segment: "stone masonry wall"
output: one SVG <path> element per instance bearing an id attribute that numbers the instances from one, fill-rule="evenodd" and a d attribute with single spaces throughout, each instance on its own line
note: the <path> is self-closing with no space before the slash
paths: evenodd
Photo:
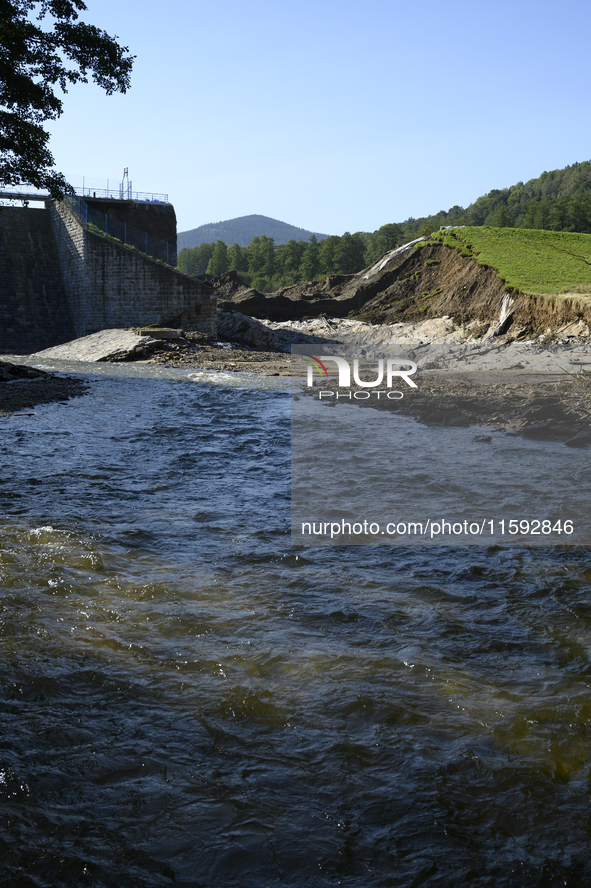
<path id="1" fill-rule="evenodd" d="M 73 321 L 63 283 L 57 250 L 47 210 L 5 206 L 0 214 L 0 353 L 28 354 L 46 347 L 71 340 L 75 335 Z"/>
<path id="2" fill-rule="evenodd" d="M 48 205 L 62 269 L 62 275 L 77 335 L 82 336 L 108 328 L 146 325 L 163 322 L 180 316 L 185 324 L 200 332 L 216 334 L 216 297 L 200 283 L 168 266 L 164 266 L 135 251 L 85 229 L 62 203 L 51 201 Z"/>

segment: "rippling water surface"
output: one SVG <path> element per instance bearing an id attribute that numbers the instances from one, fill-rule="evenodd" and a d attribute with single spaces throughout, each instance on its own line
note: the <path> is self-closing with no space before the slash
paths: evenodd
<path id="1" fill-rule="evenodd" d="M 0 874 L 3 884 L 18 886 L 257 886 L 588 886 L 591 882 L 589 779 L 591 760 L 591 567 L 588 550 L 573 548 L 291 547 L 289 531 L 289 399 L 280 383 L 133 368 L 97 368 L 90 396 L 0 420 L 2 457 L 0 539 Z"/>

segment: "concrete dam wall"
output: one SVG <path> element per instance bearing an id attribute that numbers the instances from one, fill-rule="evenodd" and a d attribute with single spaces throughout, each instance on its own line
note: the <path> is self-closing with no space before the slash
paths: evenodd
<path id="1" fill-rule="evenodd" d="M 216 298 L 206 286 L 171 267 L 160 263 L 137 251 L 85 228 L 64 202 L 48 201 L 44 209 L 4 208 L 0 214 L 0 353 L 32 353 L 106 328 L 139 326 L 166 322 L 174 318 L 189 328 L 208 333 L 216 332 Z"/>

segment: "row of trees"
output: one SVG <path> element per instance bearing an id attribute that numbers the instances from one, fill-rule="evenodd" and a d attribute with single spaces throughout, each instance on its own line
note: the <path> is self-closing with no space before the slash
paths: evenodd
<path id="1" fill-rule="evenodd" d="M 385 252 L 403 243 L 406 236 L 401 225 L 389 224 L 372 233 L 358 232 L 353 234 L 346 232 L 341 236 L 331 236 L 319 242 L 314 234 L 309 241 L 290 240 L 287 244 L 276 245 L 273 239 L 266 236 L 254 237 L 245 248 L 235 243 L 228 247 L 222 240 L 212 243 L 202 244 L 192 249 L 182 249 L 177 257 L 179 269 L 194 276 L 201 273 L 210 273 L 217 276 L 229 270 L 236 270 L 244 281 L 256 289 L 268 292 L 304 281 L 308 281 L 334 274 L 353 274 L 361 270 Z"/>

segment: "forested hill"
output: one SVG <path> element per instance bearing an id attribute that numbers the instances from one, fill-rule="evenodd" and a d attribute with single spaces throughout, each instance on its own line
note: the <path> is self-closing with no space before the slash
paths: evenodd
<path id="1" fill-rule="evenodd" d="M 195 229 L 179 233 L 177 237 L 178 250 L 185 248 L 191 249 L 202 244 L 222 240 L 228 245 L 236 243 L 242 246 L 247 246 L 251 241 L 255 237 L 264 235 L 274 240 L 277 245 L 286 244 L 291 240 L 308 241 L 313 233 L 319 242 L 329 235 L 309 231 L 262 215 L 254 214 L 211 224 L 201 226 Z"/>
<path id="2" fill-rule="evenodd" d="M 419 233 L 427 233 L 427 229 L 436 230 L 442 226 L 457 225 L 506 227 L 591 233 L 591 161 L 584 161 L 561 169 L 543 173 L 537 178 L 501 189 L 494 189 L 467 207 L 456 206 L 428 217 L 407 219 L 402 225 L 409 239 Z"/>

